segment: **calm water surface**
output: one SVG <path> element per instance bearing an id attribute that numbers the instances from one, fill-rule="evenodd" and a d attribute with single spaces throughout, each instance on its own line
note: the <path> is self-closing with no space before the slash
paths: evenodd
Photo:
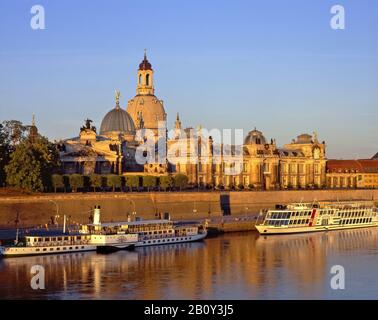
<path id="1" fill-rule="evenodd" d="M 25 298 L 36 299 L 225 299 L 378 299 L 378 228 L 310 234 L 262 237 L 253 232 L 230 234 L 208 239 L 202 242 L 139 248 L 134 251 L 123 251 L 108 255 L 100 255 L 93 252 L 74 254 L 13 258 L 0 260 L 0 298 L 13 299 Z M 44 265 L 46 273 L 46 289 L 37 291 L 31 289 L 30 282 L 32 276 L 30 270 L 32 265 Z M 333 265 L 342 265 L 345 269 L 345 290 L 332 290 L 330 284 L 332 275 L 330 270 Z"/>

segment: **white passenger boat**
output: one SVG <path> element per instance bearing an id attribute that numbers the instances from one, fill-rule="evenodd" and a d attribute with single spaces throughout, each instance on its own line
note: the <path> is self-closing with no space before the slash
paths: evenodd
<path id="1" fill-rule="evenodd" d="M 39 255 L 63 253 L 87 251 L 110 251 L 130 248 L 134 247 L 138 240 L 138 234 L 127 233 L 123 232 L 113 233 L 102 232 L 100 227 L 100 231 L 84 234 L 79 232 L 73 233 L 66 233 L 65 223 L 62 232 L 35 231 L 31 234 L 19 238 L 17 233 L 16 239 L 13 245 L 8 245 L 0 246 L 0 257 L 9 257 L 35 255 Z M 95 206 L 94 215 L 94 220 L 92 226 L 100 226 L 100 208 Z"/>
<path id="2" fill-rule="evenodd" d="M 41 232 L 23 237 L 16 241 L 14 245 L 0 246 L 0 256 L 7 257 L 19 256 L 38 255 L 62 253 L 74 252 L 89 251 L 96 250 L 96 245 L 92 244 L 90 235 L 74 234 L 50 234 Z"/>
<path id="3" fill-rule="evenodd" d="M 359 201 L 357 202 L 327 202 L 305 203 L 295 203 L 287 205 L 277 205 L 275 210 L 268 210 L 262 222 L 256 224 L 256 228 L 260 234 L 268 235 L 269 234 L 285 234 L 337 230 L 357 228 L 361 228 L 374 227 L 378 226 L 378 211 L 373 202 L 365 201 Z"/>
<path id="4" fill-rule="evenodd" d="M 97 233 L 102 234 L 111 235 L 115 237 L 131 235 L 137 234 L 137 237 L 135 247 L 155 245 L 188 242 L 201 240 L 207 236 L 207 230 L 203 225 L 196 223 L 178 223 L 168 220 L 143 220 L 141 221 L 135 221 L 117 222 L 83 225 L 80 231 L 83 234 L 90 234 L 94 237 Z"/>

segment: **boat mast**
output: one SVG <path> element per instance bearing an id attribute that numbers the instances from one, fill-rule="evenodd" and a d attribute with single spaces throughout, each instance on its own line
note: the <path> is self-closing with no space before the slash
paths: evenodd
<path id="1" fill-rule="evenodd" d="M 16 235 L 15 244 L 17 245 L 19 241 L 19 230 L 17 227 L 16 231 Z"/>

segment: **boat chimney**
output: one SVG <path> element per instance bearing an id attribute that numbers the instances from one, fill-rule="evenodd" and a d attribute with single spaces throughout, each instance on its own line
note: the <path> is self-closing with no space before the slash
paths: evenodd
<path id="1" fill-rule="evenodd" d="M 63 232 L 65 235 L 66 231 L 66 223 L 67 219 L 65 214 L 64 216 L 63 227 Z"/>
<path id="2" fill-rule="evenodd" d="M 96 225 L 100 225 L 101 223 L 101 207 L 99 206 L 95 206 L 94 209 L 93 224 Z"/>

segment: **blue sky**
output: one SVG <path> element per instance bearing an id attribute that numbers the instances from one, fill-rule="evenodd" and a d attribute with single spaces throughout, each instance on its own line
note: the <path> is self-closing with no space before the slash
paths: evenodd
<path id="1" fill-rule="evenodd" d="M 40 132 L 52 139 L 76 136 L 85 118 L 92 118 L 98 128 L 103 117 L 114 105 L 114 89 L 121 89 L 121 106 L 135 95 L 137 68 L 146 47 L 155 72 L 155 93 L 165 104 L 169 125 L 173 126 L 175 115 L 179 112 L 184 126 L 215 128 L 242 128 L 246 133 L 255 127 L 262 131 L 268 139 L 275 138 L 282 145 L 301 133 L 317 131 L 320 140 L 326 140 L 328 158 L 368 158 L 378 151 L 378 4 L 377 0 L 285 0 L 210 0 L 206 1 L 160 0 L 53 0 L 0 0 L 0 120 L 17 119 L 29 124 L 35 112 Z M 330 8 L 336 4 L 344 5 L 346 12 L 346 30 L 334 30 L 330 28 Z M 31 7 L 36 4 L 44 5 L 46 13 L 46 30 L 35 31 L 30 28 Z"/>

